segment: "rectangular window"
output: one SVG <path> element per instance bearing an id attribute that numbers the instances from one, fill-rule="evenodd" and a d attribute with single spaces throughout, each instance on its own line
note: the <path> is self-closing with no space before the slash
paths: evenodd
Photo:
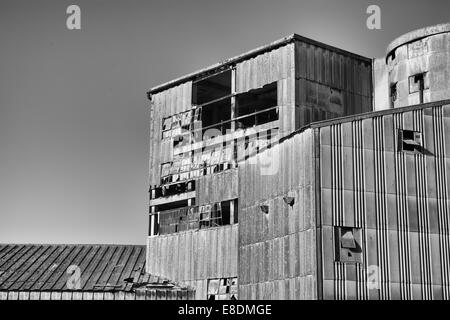
<path id="1" fill-rule="evenodd" d="M 278 103 L 277 96 L 277 83 L 275 82 L 262 87 L 264 88 L 252 90 L 248 92 L 237 95 L 237 117 L 239 118 L 236 122 L 236 129 L 242 128 L 243 129 L 266 123 L 278 120 L 278 110 L 276 107 Z"/>
<path id="2" fill-rule="evenodd" d="M 424 90 L 430 89 L 429 88 L 429 80 L 428 73 L 420 73 L 409 77 L 409 93 L 411 94 L 419 92 L 419 96 L 420 100 L 419 103 L 424 103 Z"/>
<path id="3" fill-rule="evenodd" d="M 354 263 L 362 263 L 361 256 L 362 251 L 361 238 L 361 228 L 345 227 L 335 227 L 335 257 L 337 262 Z"/>
<path id="4" fill-rule="evenodd" d="M 192 86 L 192 105 L 202 105 L 224 97 L 228 96 L 232 94 L 231 82 L 232 71 L 230 69 L 208 77 L 194 82 Z"/>
<path id="5" fill-rule="evenodd" d="M 398 132 L 398 148 L 400 152 L 422 152 L 423 148 L 423 143 L 422 134 L 423 133 L 409 130 L 403 130 L 399 129 Z"/>
<path id="6" fill-rule="evenodd" d="M 215 203 L 198 206 L 187 206 L 187 200 L 180 201 L 158 206 L 155 208 L 159 215 L 159 226 L 160 234 L 169 234 L 187 230 L 195 230 L 234 224 L 238 222 L 238 199 L 234 199 Z"/>

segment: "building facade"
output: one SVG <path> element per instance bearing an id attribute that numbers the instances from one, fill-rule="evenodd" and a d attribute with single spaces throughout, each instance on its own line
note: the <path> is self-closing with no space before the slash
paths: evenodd
<path id="1" fill-rule="evenodd" d="M 196 290 L 196 299 L 417 299 L 448 298 L 448 203 L 449 143 L 450 123 L 448 101 L 393 109 L 394 104 L 375 113 L 373 104 L 386 93 L 395 75 L 392 66 L 294 35 L 150 90 L 150 177 L 149 236 L 147 246 L 147 272 L 179 282 Z"/>

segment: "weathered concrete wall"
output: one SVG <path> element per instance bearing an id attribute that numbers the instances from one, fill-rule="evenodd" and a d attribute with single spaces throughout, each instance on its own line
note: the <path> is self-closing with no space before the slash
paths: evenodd
<path id="1" fill-rule="evenodd" d="M 389 99 L 389 76 L 388 69 L 386 64 L 386 60 L 383 56 L 383 58 L 377 58 L 373 60 L 373 80 L 374 90 L 373 94 L 374 98 L 374 111 L 390 109 L 391 107 Z"/>

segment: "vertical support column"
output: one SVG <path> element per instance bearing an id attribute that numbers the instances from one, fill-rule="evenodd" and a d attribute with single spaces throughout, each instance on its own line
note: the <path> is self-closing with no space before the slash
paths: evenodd
<path id="1" fill-rule="evenodd" d="M 236 116 L 236 96 L 235 98 L 236 90 L 236 68 L 234 68 L 230 71 L 232 72 L 231 77 L 231 92 L 233 96 L 231 98 L 231 119 L 234 119 Z M 234 132 L 235 130 L 235 123 L 236 122 L 232 121 L 231 126 L 231 131 Z"/>
<path id="2" fill-rule="evenodd" d="M 236 69 L 235 67 L 230 71 L 232 72 L 231 79 L 231 92 L 233 96 L 231 98 L 231 119 L 234 119 L 237 115 L 236 96 L 235 98 L 236 90 Z M 233 156 L 234 154 L 235 144 L 235 140 L 231 140 L 229 144 L 229 146 L 233 151 Z M 236 129 L 236 122 L 232 120 L 231 125 L 231 132 L 234 133 Z M 237 166 L 237 162 L 233 161 L 232 167 L 236 167 Z"/>
<path id="3" fill-rule="evenodd" d="M 155 211 L 155 206 L 151 206 L 150 213 L 150 230 L 149 235 L 150 237 L 155 236 L 158 234 L 158 231 L 157 231 L 159 223 L 159 216 Z"/>

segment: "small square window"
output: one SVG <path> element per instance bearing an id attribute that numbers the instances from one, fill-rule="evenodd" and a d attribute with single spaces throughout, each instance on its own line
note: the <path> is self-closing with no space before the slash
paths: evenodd
<path id="1" fill-rule="evenodd" d="M 409 152 L 422 152 L 423 148 L 423 144 L 422 133 L 416 131 L 408 130 L 403 130 L 399 129 L 398 132 L 398 148 L 400 152 L 404 151 Z"/>
<path id="2" fill-rule="evenodd" d="M 361 252 L 362 254 L 361 239 L 361 228 L 343 227 L 335 227 L 335 254 L 337 262 L 354 263 L 361 263 L 362 261 Z"/>
<path id="3" fill-rule="evenodd" d="M 409 77 L 409 94 L 413 93 L 418 92 L 429 89 L 429 82 L 428 73 L 420 73 Z"/>

